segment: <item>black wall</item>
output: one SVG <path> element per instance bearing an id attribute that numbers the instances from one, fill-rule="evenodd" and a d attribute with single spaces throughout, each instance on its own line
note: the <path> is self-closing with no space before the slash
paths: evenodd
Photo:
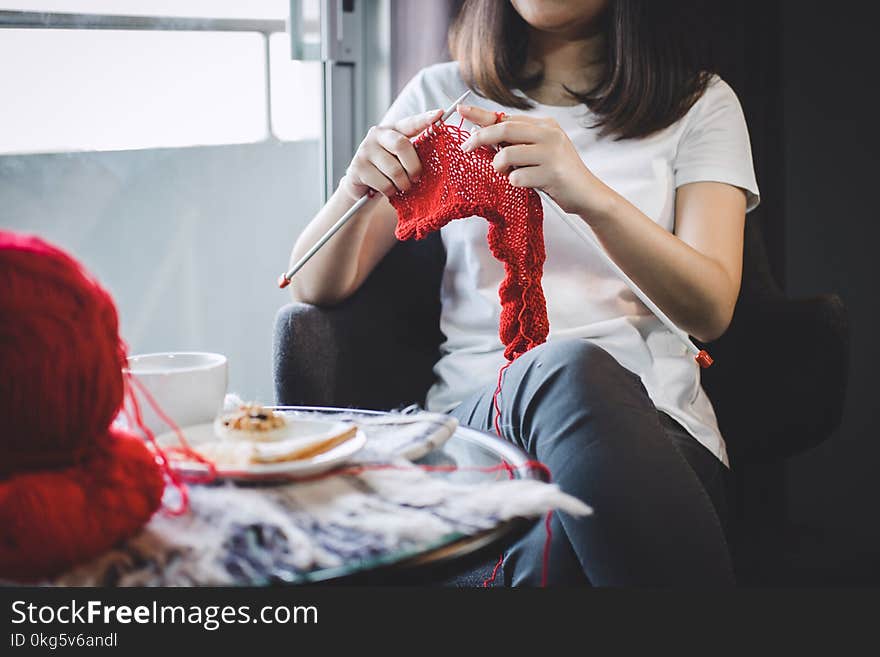
<path id="1" fill-rule="evenodd" d="M 714 1 L 711 28 L 719 70 L 737 91 L 748 119 L 763 205 L 748 219 L 763 223 L 774 275 L 790 297 L 807 297 L 826 292 L 838 292 L 849 309 L 852 332 L 852 357 L 843 424 L 831 439 L 817 448 L 791 459 L 786 465 L 786 555 L 784 568 L 776 574 L 779 584 L 880 584 L 880 478 L 875 473 L 880 463 L 880 432 L 875 422 L 880 416 L 880 390 L 873 371 L 880 363 L 880 342 L 875 337 L 880 316 L 880 254 L 876 190 L 880 188 L 876 88 L 875 24 L 871 20 L 870 3 L 809 3 L 786 0 Z"/>
<path id="2" fill-rule="evenodd" d="M 785 169 L 785 287 L 791 295 L 806 296 L 830 290 L 840 294 L 848 306 L 852 324 L 852 357 L 847 403 L 842 426 L 832 440 L 789 463 L 789 512 L 793 527 L 791 550 L 792 577 L 821 583 L 880 584 L 880 432 L 876 423 L 880 415 L 880 390 L 874 370 L 880 363 L 880 343 L 876 336 L 880 312 L 880 256 L 877 201 L 880 156 L 878 134 L 876 24 L 872 19 L 871 3 L 808 3 L 782 0 L 781 62 L 784 117 L 782 128 Z"/>

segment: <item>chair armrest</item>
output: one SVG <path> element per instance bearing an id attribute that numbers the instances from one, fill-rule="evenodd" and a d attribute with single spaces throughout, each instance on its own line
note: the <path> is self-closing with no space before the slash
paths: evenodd
<path id="1" fill-rule="evenodd" d="M 808 299 L 790 300 L 778 295 L 765 295 L 755 302 L 738 309 L 730 331 L 709 348 L 717 364 L 705 372 L 703 382 L 713 403 L 734 464 L 783 459 L 815 446 L 830 436 L 840 423 L 844 405 L 849 353 L 849 322 L 845 306 L 837 295 L 825 295 Z"/>
<path id="2" fill-rule="evenodd" d="M 433 382 L 433 365 L 439 357 L 439 346 L 442 336 L 439 330 L 439 280 L 445 255 L 438 235 L 434 239 L 398 244 L 379 265 L 360 289 L 347 300 L 333 307 L 319 307 L 298 302 L 280 308 L 275 321 L 274 374 L 277 403 L 350 407 L 386 410 L 414 403 L 423 404 L 427 390 Z"/>
<path id="3" fill-rule="evenodd" d="M 335 340 L 329 339 L 339 331 L 334 325 L 344 321 L 340 314 L 304 303 L 292 303 L 281 308 L 276 315 L 273 359 L 276 403 L 287 405 L 334 405 L 330 402 L 338 397 L 340 351 Z"/>
<path id="4" fill-rule="evenodd" d="M 362 299 L 360 303 L 326 308 L 300 303 L 286 305 L 277 313 L 275 329 L 274 377 L 277 403 L 288 405 L 311 405 L 364 408 L 386 410 L 414 403 L 423 404 L 426 392 L 433 381 L 432 367 L 437 354 L 418 339 L 406 339 L 390 317 L 365 306 Z"/>

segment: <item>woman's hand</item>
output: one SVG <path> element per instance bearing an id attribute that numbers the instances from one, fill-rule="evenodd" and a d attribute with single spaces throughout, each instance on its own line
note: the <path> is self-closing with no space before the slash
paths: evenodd
<path id="1" fill-rule="evenodd" d="M 509 174 L 508 179 L 513 186 L 542 189 L 567 212 L 578 214 L 588 221 L 590 216 L 598 212 L 604 212 L 613 192 L 589 171 L 568 136 L 553 119 L 514 115 L 505 116 L 499 124 L 494 113 L 477 107 L 461 105 L 457 109 L 462 117 L 481 127 L 461 146 L 467 153 L 482 146 L 501 148 L 492 160 L 495 169 Z"/>
<path id="2" fill-rule="evenodd" d="M 357 150 L 340 184 L 340 188 L 353 199 L 357 200 L 372 189 L 389 198 L 399 191 L 407 191 L 421 173 L 421 164 L 410 139 L 440 118 L 442 110 L 438 109 L 402 119 L 391 126 L 375 126 L 371 128 Z"/>

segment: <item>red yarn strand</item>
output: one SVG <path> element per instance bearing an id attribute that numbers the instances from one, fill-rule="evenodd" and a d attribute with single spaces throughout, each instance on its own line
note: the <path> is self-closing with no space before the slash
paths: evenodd
<path id="1" fill-rule="evenodd" d="M 498 573 L 500 569 L 503 564 L 504 557 L 503 552 L 497 560 L 489 577 L 483 581 L 482 586 L 483 588 L 487 588 L 491 586 L 495 581 Z"/>
<path id="2" fill-rule="evenodd" d="M 541 586 L 546 588 L 549 568 L 549 560 L 550 548 L 552 540 L 552 525 L 551 527 L 553 511 L 552 510 L 547 512 L 545 519 L 545 529 L 546 535 L 542 558 L 542 575 Z"/>
<path id="3" fill-rule="evenodd" d="M 156 459 L 164 475 L 177 490 L 180 496 L 180 506 L 176 509 L 166 507 L 165 511 L 171 515 L 183 515 L 189 510 L 189 499 L 187 487 L 182 483 L 164 451 L 158 446 L 153 433 L 147 426 L 143 420 L 139 404 L 133 394 L 128 394 L 133 411 L 136 427 L 141 430 L 152 448 Z M 127 380 L 133 384 L 139 385 L 132 375 L 128 375 Z"/>
<path id="4" fill-rule="evenodd" d="M 181 454 L 190 460 L 200 463 L 208 468 L 208 473 L 204 475 L 189 475 L 182 477 L 183 481 L 194 483 L 210 483 L 216 479 L 216 465 L 192 448 L 179 426 L 161 408 L 147 388 L 133 376 L 129 374 L 129 380 L 146 400 L 159 419 L 167 425 L 175 434 L 180 444 L 180 448 L 173 448 L 169 451 Z M 164 451 L 158 444 L 153 433 L 141 421 L 138 426 L 147 436 L 154 449 L 164 457 Z M 132 395 L 132 402 L 137 406 L 137 399 Z"/>
<path id="5" fill-rule="evenodd" d="M 493 395 L 493 402 L 494 416 L 493 423 L 496 435 L 503 438 L 502 432 L 500 427 L 501 411 L 499 400 L 502 388 L 503 377 L 511 362 L 509 362 L 502 366 L 499 371 L 496 388 Z"/>

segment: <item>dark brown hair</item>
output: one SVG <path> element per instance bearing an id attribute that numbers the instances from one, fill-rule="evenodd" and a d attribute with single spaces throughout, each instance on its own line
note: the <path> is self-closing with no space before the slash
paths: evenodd
<path id="1" fill-rule="evenodd" d="M 594 88 L 587 90 L 566 89 L 574 98 L 583 103 L 598 117 L 593 126 L 622 139 L 644 137 L 667 127 L 682 117 L 705 90 L 713 68 L 699 3 L 679 0 L 611 0 L 601 19 L 606 41 L 603 75 Z M 513 93 L 513 89 L 529 90 L 541 81 L 541 73 L 526 75 L 530 28 L 508 0 L 465 0 L 450 32 L 450 51 L 459 64 L 466 83 L 478 94 L 506 106 L 522 109 L 534 107 L 529 100 Z"/>

